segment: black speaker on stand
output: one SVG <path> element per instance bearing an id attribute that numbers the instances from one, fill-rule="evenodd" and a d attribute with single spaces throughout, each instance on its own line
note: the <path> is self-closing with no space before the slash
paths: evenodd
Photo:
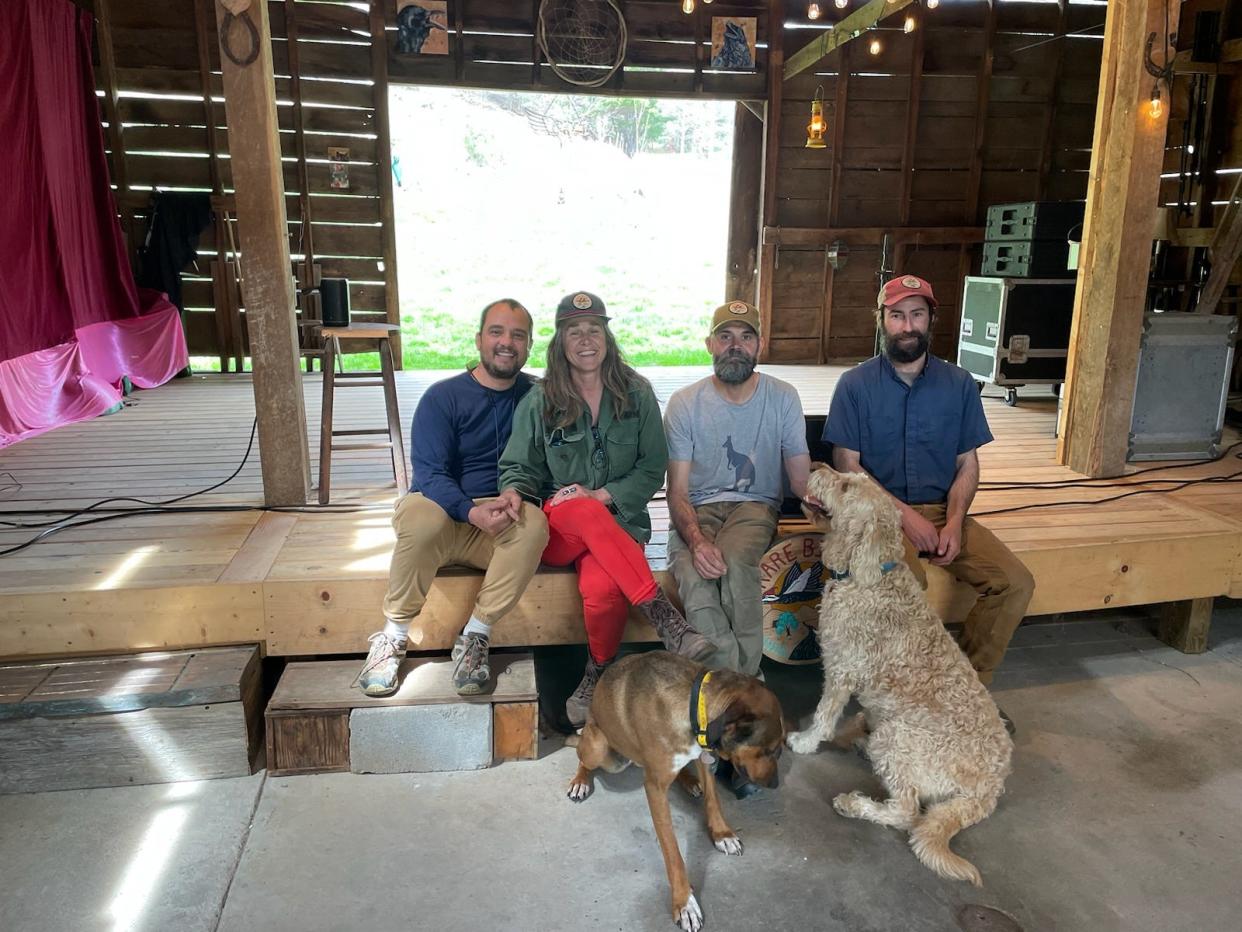
<path id="1" fill-rule="evenodd" d="M 348 327 L 350 322 L 349 280 L 342 278 L 331 278 L 323 277 L 319 284 L 322 312 L 322 322 L 324 327 Z"/>

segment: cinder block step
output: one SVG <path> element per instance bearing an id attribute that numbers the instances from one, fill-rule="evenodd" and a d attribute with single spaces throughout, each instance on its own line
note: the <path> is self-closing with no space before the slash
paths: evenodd
<path id="1" fill-rule="evenodd" d="M 256 646 L 127 655 L 0 666 L 0 794 L 159 783 L 246 775 L 251 773 L 261 743 L 262 711 L 259 654 Z"/>
<path id="2" fill-rule="evenodd" d="M 386 773 L 481 769 L 503 760 L 536 758 L 538 746 L 538 700 L 532 656 L 528 653 L 492 653 L 490 662 L 496 685 L 490 694 L 474 697 L 459 697 L 451 685 L 452 661 L 440 658 L 407 659 L 402 665 L 400 690 L 393 696 L 377 700 L 366 696 L 354 685 L 362 660 L 301 662 L 288 664 L 267 708 L 268 768 L 273 775 L 345 771 Z"/>

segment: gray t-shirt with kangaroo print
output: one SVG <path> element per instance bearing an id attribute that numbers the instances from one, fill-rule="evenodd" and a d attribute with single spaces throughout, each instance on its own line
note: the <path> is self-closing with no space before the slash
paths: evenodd
<path id="1" fill-rule="evenodd" d="M 664 420 L 670 460 L 690 462 L 689 498 L 694 506 L 723 501 L 761 501 L 778 508 L 786 487 L 783 462 L 788 457 L 808 453 L 805 421 L 799 395 L 792 385 L 760 372 L 758 386 L 749 400 L 739 405 L 728 402 L 717 392 L 711 376 L 675 392 L 668 403 Z"/>

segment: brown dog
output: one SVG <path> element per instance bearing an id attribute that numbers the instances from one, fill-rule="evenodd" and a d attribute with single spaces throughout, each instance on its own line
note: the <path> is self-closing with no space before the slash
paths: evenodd
<path id="1" fill-rule="evenodd" d="M 727 855 L 741 855 L 742 843 L 723 818 L 707 752 L 730 761 L 749 781 L 774 788 L 777 784 L 777 764 L 785 734 L 779 700 L 755 678 L 728 671 L 710 671 L 699 663 L 662 651 L 627 656 L 608 669 L 599 680 L 578 747 L 579 767 L 567 791 L 571 801 L 584 801 L 593 790 L 593 769 L 621 772 L 631 761 L 644 768 L 646 795 L 671 886 L 673 920 L 684 932 L 696 932 L 703 927 L 702 913 L 691 888 L 672 824 L 667 791 L 675 780 L 694 796 L 704 795 L 707 826 L 716 848 Z"/>

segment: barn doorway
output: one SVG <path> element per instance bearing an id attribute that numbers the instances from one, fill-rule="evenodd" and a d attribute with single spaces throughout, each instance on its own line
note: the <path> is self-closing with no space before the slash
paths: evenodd
<path id="1" fill-rule="evenodd" d="M 479 311 L 488 301 L 507 296 L 524 302 L 536 317 L 536 341 L 530 364 L 539 369 L 552 329 L 552 310 L 565 292 L 581 289 L 596 291 L 609 307 L 619 343 L 635 366 L 705 364 L 702 342 L 711 312 L 724 296 L 734 116 L 734 103 L 394 86 L 390 92 L 395 215 L 405 368 L 456 368 L 472 360 Z"/>

